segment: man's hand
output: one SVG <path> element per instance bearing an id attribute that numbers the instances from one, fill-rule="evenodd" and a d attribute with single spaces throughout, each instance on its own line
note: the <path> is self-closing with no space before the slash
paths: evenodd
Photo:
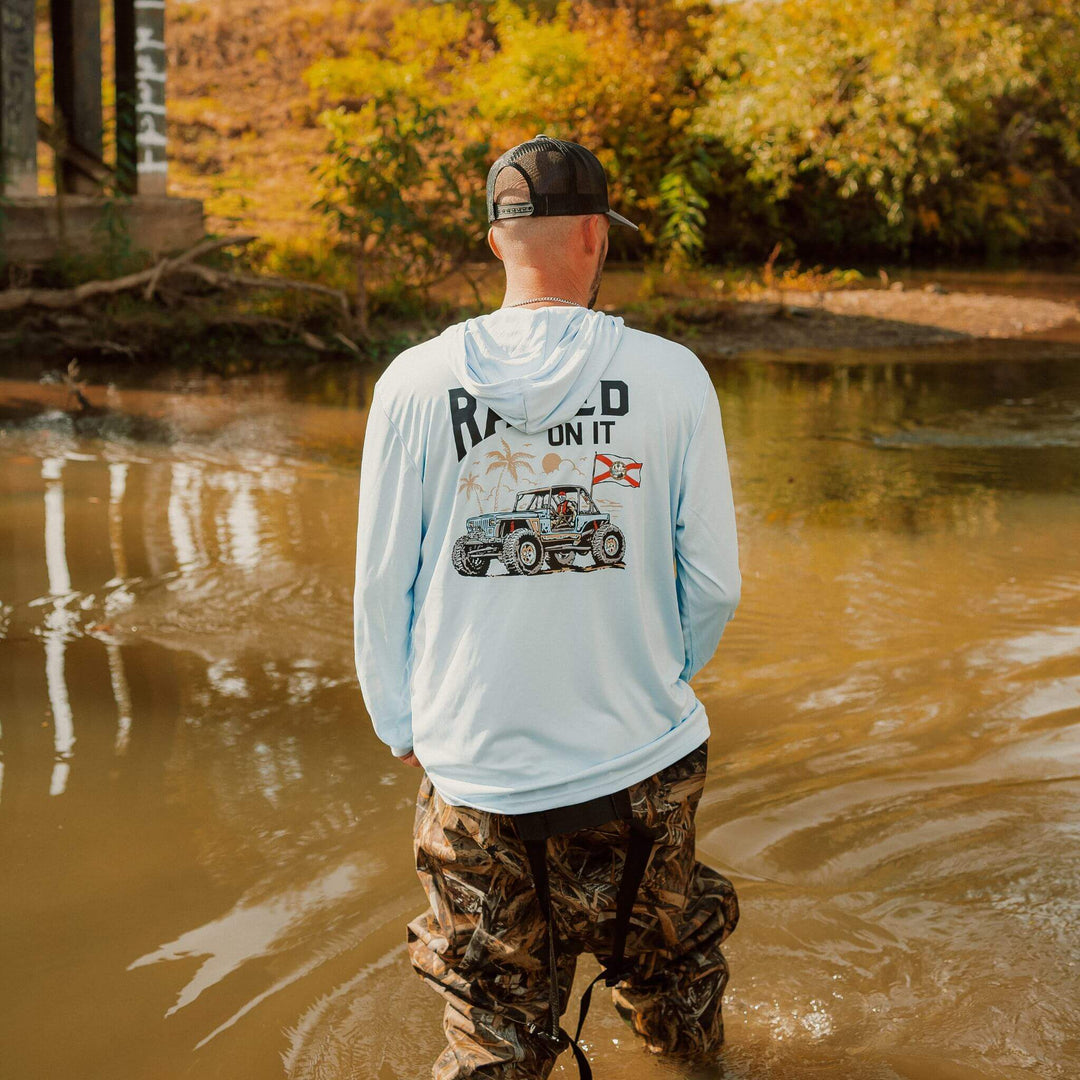
<path id="1" fill-rule="evenodd" d="M 421 764 L 412 751 L 404 756 L 398 758 L 398 760 L 407 765 L 413 767 L 422 768 Z"/>

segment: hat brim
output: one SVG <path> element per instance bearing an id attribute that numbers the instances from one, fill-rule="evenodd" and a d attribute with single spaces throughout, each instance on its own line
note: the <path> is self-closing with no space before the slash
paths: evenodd
<path id="1" fill-rule="evenodd" d="M 626 218 L 613 210 L 609 209 L 607 212 L 607 216 L 617 222 L 625 225 L 637 231 L 640 231 L 638 226 L 630 221 Z"/>

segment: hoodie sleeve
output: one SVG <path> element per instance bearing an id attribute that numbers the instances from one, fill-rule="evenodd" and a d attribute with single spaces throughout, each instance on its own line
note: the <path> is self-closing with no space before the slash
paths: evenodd
<path id="1" fill-rule="evenodd" d="M 734 507 L 719 401 L 710 379 L 699 416 L 691 435 L 682 466 L 675 534 L 676 586 L 685 653 L 682 679 L 689 681 L 712 656 L 740 600 L 741 586 Z"/>
<path id="2" fill-rule="evenodd" d="M 376 387 L 369 412 L 364 441 L 360 475 L 353 617 L 355 664 L 363 699 L 377 735 L 398 758 L 412 749 L 412 734 L 409 669 L 414 585 L 419 566 L 422 534 L 422 493 L 421 474 L 382 404 Z"/>

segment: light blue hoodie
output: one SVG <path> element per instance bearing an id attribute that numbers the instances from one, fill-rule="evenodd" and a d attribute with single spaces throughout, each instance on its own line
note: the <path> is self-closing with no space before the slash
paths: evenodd
<path id="1" fill-rule="evenodd" d="M 710 378 L 693 352 L 671 341 L 625 327 L 621 318 L 580 307 L 554 306 L 535 309 L 501 309 L 456 325 L 399 355 L 376 381 L 361 464 L 354 612 L 355 659 L 362 695 L 377 734 L 399 757 L 412 748 L 445 801 L 501 813 L 523 813 L 589 800 L 646 778 L 698 747 L 709 735 L 708 718 L 688 682 L 713 654 L 741 596 L 736 526 L 719 402 Z"/>

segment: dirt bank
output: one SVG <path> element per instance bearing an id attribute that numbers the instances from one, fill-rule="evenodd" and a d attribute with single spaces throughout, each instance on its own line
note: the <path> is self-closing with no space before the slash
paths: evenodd
<path id="1" fill-rule="evenodd" d="M 621 268 L 606 276 L 597 306 L 624 317 L 627 324 L 683 341 L 706 360 L 758 353 L 790 362 L 827 359 L 826 352 L 873 353 L 865 359 L 894 360 L 889 350 L 916 350 L 916 360 L 984 359 L 980 347 L 999 341 L 995 356 L 1013 340 L 1042 340 L 1055 350 L 1080 348 L 1080 286 L 1074 302 L 1060 289 L 1054 297 L 946 290 L 936 283 L 921 288 L 872 288 L 817 291 L 758 289 L 749 296 L 671 295 L 640 299 L 641 273 Z M 304 326 L 228 312 L 225 300 L 221 309 L 201 316 L 144 305 L 115 318 L 89 305 L 64 313 L 32 308 L 7 315 L 0 327 L 0 371 L 32 377 L 41 371 L 63 367 L 75 356 L 88 374 L 99 367 L 120 368 L 148 363 L 228 372 L 329 363 L 384 362 L 410 344 L 436 335 L 448 321 L 475 313 L 448 303 L 441 315 L 378 327 L 360 355 L 336 348 L 331 325 L 315 327 L 320 336 L 304 333 Z M 488 311 L 501 303 L 501 283 L 493 280 L 483 292 Z"/>
<path id="2" fill-rule="evenodd" d="M 1037 298 L 918 290 L 864 289 L 814 293 L 800 292 L 774 293 L 754 301 L 677 301 L 670 310 L 647 320 L 653 328 L 684 339 L 704 357 L 728 357 L 752 351 L 783 352 L 787 350 L 888 349 L 987 339 L 1013 339 L 1037 336 L 1065 342 L 1080 342 L 1080 304 Z M 627 313 L 628 322 L 634 323 L 632 311 Z"/>

